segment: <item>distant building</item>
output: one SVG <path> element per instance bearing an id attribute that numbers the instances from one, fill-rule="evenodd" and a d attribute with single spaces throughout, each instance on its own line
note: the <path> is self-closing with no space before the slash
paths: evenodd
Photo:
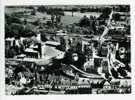
<path id="1" fill-rule="evenodd" d="M 108 82 L 110 81 L 105 81 L 104 85 L 103 86 L 103 90 L 115 90 L 119 89 L 120 85 L 120 81 L 115 81 L 111 80 L 113 81 Z"/>
<path id="2" fill-rule="evenodd" d="M 9 47 L 13 46 L 13 44 L 14 38 L 7 38 L 5 41 L 5 46 L 11 46 Z"/>
<path id="3" fill-rule="evenodd" d="M 104 84 L 103 89 L 106 90 L 110 90 L 111 89 L 111 85 L 107 80 Z"/>
<path id="4" fill-rule="evenodd" d="M 26 57 L 31 58 L 39 58 L 39 52 L 29 48 L 28 47 L 25 51 Z"/>

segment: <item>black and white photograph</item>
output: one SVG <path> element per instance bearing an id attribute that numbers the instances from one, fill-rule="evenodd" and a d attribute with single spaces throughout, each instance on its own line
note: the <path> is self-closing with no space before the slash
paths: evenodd
<path id="1" fill-rule="evenodd" d="M 5 24 L 4 22 L 5 30 L 4 36 L 5 52 L 5 95 L 48 95 L 53 94 L 51 95 L 93 94 L 132 94 L 131 78 L 132 80 L 131 72 L 133 66 L 131 66 L 131 31 L 130 5 L 102 5 L 90 4 L 88 5 L 9 5 L 4 7 L 4 16 Z"/>

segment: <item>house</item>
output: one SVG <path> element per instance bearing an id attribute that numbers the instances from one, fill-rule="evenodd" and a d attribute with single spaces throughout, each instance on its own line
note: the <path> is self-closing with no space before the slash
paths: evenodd
<path id="1" fill-rule="evenodd" d="M 111 83 L 107 81 L 106 81 L 103 86 L 103 90 L 110 90 L 111 88 Z"/>
<path id="2" fill-rule="evenodd" d="M 103 90 L 117 90 L 118 89 L 120 85 L 120 81 L 112 81 L 108 82 L 110 81 L 105 81 L 104 85 L 103 86 Z"/>

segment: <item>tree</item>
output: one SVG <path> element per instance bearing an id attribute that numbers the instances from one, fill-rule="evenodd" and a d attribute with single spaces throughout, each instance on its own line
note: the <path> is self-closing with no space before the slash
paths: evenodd
<path id="1" fill-rule="evenodd" d="M 86 16 L 85 16 L 82 18 L 81 19 L 79 23 L 80 26 L 82 27 L 86 27 L 90 25 L 90 22 L 88 17 Z"/>
<path id="2" fill-rule="evenodd" d="M 105 8 L 104 8 L 102 13 L 99 18 L 100 19 L 108 19 L 109 17 L 110 12 L 111 14 L 111 8 L 107 7 Z"/>

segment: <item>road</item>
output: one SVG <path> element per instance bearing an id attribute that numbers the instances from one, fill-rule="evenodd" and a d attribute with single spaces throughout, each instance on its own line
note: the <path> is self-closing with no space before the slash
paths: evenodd
<path id="1" fill-rule="evenodd" d="M 107 25 L 105 28 L 103 33 L 100 38 L 100 43 L 102 44 L 104 40 L 104 36 L 108 33 L 110 24 L 111 24 L 112 14 L 113 16 L 113 9 L 111 13 L 110 13 Z"/>

